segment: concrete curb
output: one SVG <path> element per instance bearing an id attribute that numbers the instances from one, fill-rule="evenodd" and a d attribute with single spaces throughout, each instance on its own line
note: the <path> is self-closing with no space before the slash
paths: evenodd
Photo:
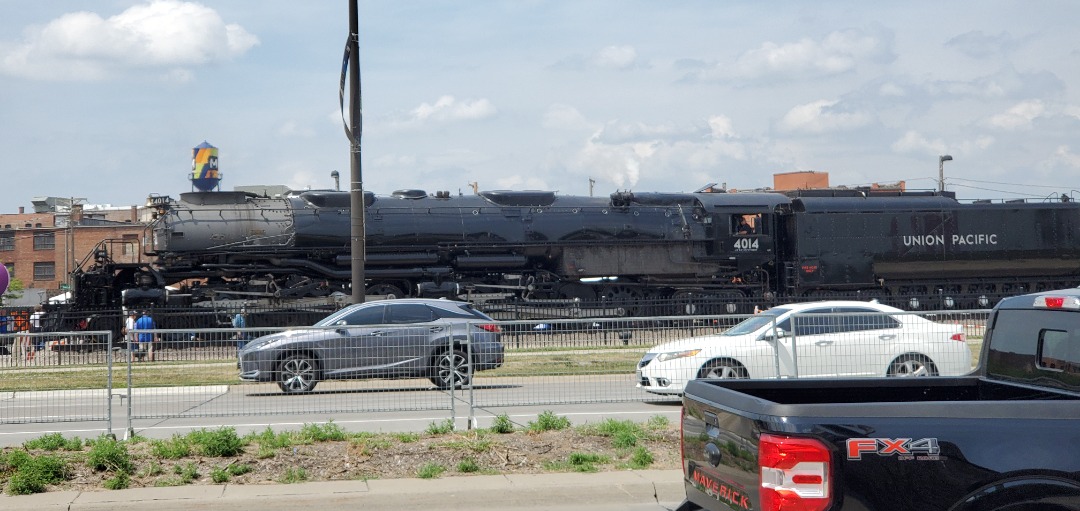
<path id="1" fill-rule="evenodd" d="M 0 508 L 9 511 L 37 511 L 59 509 L 75 511 L 118 510 L 189 511 L 204 509 L 218 509 L 264 511 L 291 510 L 301 507 L 320 509 L 361 509 L 373 511 L 411 509 L 468 510 L 485 509 L 551 509 L 586 506 L 663 510 L 673 508 L 684 496 L 681 472 L 677 470 L 643 470 L 617 472 L 520 475 L 457 476 L 438 479 L 407 479 L 315 482 L 299 484 L 243 485 L 209 485 L 84 492 L 66 491 L 23 496 L 0 496 Z"/>

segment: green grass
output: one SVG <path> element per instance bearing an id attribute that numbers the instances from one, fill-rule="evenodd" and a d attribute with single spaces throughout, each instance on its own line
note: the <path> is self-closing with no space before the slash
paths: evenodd
<path id="1" fill-rule="evenodd" d="M 50 433 L 37 438 L 26 441 L 23 445 L 27 449 L 37 449 L 49 451 L 56 451 L 60 450 L 69 451 L 80 451 L 83 447 L 83 442 L 78 436 L 71 439 L 67 439 L 60 433 Z"/>
<path id="2" fill-rule="evenodd" d="M 417 478 L 426 479 L 438 478 L 442 473 L 446 471 L 445 467 L 439 464 L 433 463 L 428 463 L 419 468 L 417 472 Z"/>
<path id="3" fill-rule="evenodd" d="M 234 427 L 222 427 L 214 430 L 199 429 L 188 434 L 187 439 L 198 452 L 205 456 L 214 457 L 233 457 L 243 452 L 244 441 L 237 434 Z"/>
<path id="4" fill-rule="evenodd" d="M 192 452 L 192 447 L 190 442 L 186 436 L 178 435 L 173 435 L 170 439 L 164 440 L 151 440 L 151 451 L 154 456 L 165 459 L 179 459 L 190 456 Z"/>
<path id="5" fill-rule="evenodd" d="M 324 424 L 313 423 L 305 424 L 296 436 L 301 443 L 308 443 L 334 441 L 342 441 L 347 439 L 349 434 L 342 429 L 339 425 L 330 421 Z"/>
<path id="6" fill-rule="evenodd" d="M 130 474 L 134 468 L 134 463 L 125 443 L 106 436 L 102 436 L 92 441 L 86 460 L 87 464 L 96 471 L 103 471 L 117 473 Z"/>
<path id="7" fill-rule="evenodd" d="M 500 434 L 507 434 L 511 433 L 515 430 L 515 426 L 507 414 L 501 414 L 496 416 L 490 429 L 492 432 Z"/>
<path id="8" fill-rule="evenodd" d="M 443 421 L 438 423 L 434 422 L 430 423 L 426 430 L 429 435 L 445 435 L 453 432 L 455 428 L 454 421 L 448 418 Z"/>
<path id="9" fill-rule="evenodd" d="M 537 416 L 537 420 L 528 422 L 527 429 L 534 432 L 555 431 L 569 428 L 571 424 L 568 418 L 556 415 L 552 410 L 546 410 Z"/>
<path id="10" fill-rule="evenodd" d="M 279 480 L 279 482 L 286 484 L 292 484 L 304 482 L 309 478 L 304 468 L 288 468 Z"/>

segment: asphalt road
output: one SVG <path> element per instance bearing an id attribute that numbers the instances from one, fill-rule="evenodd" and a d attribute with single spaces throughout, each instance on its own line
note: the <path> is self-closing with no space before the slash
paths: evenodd
<path id="1" fill-rule="evenodd" d="M 642 421 L 659 414 L 677 421 L 680 411 L 680 401 L 650 396 L 633 387 L 633 379 L 619 375 L 586 376 L 546 377 L 480 380 L 472 391 L 438 391 L 424 380 L 397 380 L 324 383 L 310 395 L 283 395 L 270 385 L 243 385 L 133 389 L 129 400 L 126 389 L 116 389 L 112 398 L 111 432 L 121 439 L 132 433 L 151 438 L 165 438 L 194 429 L 233 426 L 241 434 L 269 427 L 283 430 L 331 420 L 350 431 L 394 432 L 422 431 L 451 417 L 459 430 L 488 427 L 494 417 L 503 413 L 522 426 L 547 409 L 567 417 L 576 424 L 614 418 Z M 103 390 L 86 391 L 18 392 L 0 395 L 0 407 L 8 424 L 0 425 L 0 445 L 15 445 L 50 432 L 59 432 L 67 436 L 94 437 L 110 431 L 108 419 L 108 393 Z M 133 418 L 128 429 L 129 404 Z M 31 418 L 32 422 L 20 421 L 20 417 Z"/>

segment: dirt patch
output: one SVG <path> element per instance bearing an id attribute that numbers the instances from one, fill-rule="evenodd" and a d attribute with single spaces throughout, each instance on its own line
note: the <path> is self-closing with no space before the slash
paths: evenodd
<path id="1" fill-rule="evenodd" d="M 230 457 L 209 457 L 194 454 L 173 459 L 155 456 L 152 441 L 125 442 L 134 464 L 128 483 L 129 488 L 199 484 L 220 484 L 224 473 L 228 484 L 275 484 L 314 481 L 466 476 L 480 474 L 530 474 L 566 471 L 603 471 L 641 469 L 676 469 L 680 463 L 678 430 L 671 424 L 640 431 L 630 442 L 626 437 L 605 436 L 583 427 L 541 432 L 520 430 L 504 434 L 484 430 L 467 432 L 357 435 L 346 440 L 302 443 L 271 449 L 252 441 L 247 442 L 240 454 Z M 114 472 L 93 470 L 86 461 L 90 448 L 79 451 L 61 451 L 27 450 L 32 456 L 51 455 L 66 458 L 68 470 L 64 481 L 47 486 L 47 491 L 69 490 L 106 491 L 107 480 L 116 477 Z M 0 482 L 7 493 L 11 470 L 5 473 L 0 462 Z M 6 448 L 4 456 L 26 448 Z"/>

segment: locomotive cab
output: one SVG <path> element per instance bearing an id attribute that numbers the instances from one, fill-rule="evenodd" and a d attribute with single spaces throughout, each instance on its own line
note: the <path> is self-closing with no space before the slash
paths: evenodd
<path id="1" fill-rule="evenodd" d="M 763 266 L 774 258 L 775 250 L 775 215 L 768 211 L 742 209 L 717 213 L 713 223 L 720 227 L 716 233 L 716 254 L 731 261 L 739 271 L 746 271 Z"/>

